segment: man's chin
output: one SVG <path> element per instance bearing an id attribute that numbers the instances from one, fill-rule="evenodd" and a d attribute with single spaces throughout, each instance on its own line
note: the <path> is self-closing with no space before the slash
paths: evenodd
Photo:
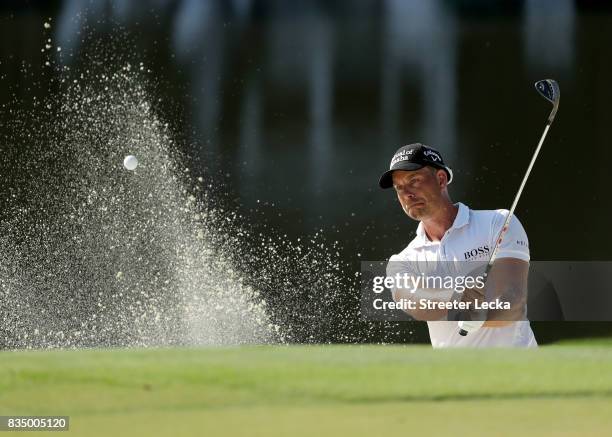
<path id="1" fill-rule="evenodd" d="M 407 209 L 405 211 L 408 216 L 414 220 L 419 221 L 421 221 L 426 215 L 426 211 L 423 207 L 419 205 L 420 206 L 415 206 Z"/>

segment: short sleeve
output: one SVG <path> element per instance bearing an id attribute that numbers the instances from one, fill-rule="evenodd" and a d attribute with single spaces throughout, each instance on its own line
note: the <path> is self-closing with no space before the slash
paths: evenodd
<path id="1" fill-rule="evenodd" d="M 412 261 L 408 259 L 401 255 L 393 255 L 390 259 L 386 269 L 386 275 L 388 278 L 393 277 L 398 277 L 402 278 L 406 276 L 419 279 L 429 276 L 436 277 L 445 277 L 438 271 L 424 271 L 424 267 L 443 267 L 445 263 L 439 263 L 435 262 L 426 264 L 425 262 Z M 426 288 L 423 282 L 415 284 L 410 282 L 407 289 L 405 285 L 400 288 L 391 287 L 391 291 L 394 301 L 397 297 L 399 292 L 409 292 L 409 294 L 414 300 L 425 299 L 435 301 L 448 301 L 454 296 L 454 289 L 436 288 Z"/>
<path id="2" fill-rule="evenodd" d="M 501 244 L 498 250 L 496 258 L 516 258 L 526 261 L 530 261 L 529 245 L 527 235 L 522 225 L 517 217 L 514 214 L 510 221 L 508 230 L 503 237 Z M 495 240 L 499 235 L 504 222 L 509 212 L 508 210 L 498 210 L 493 222 L 493 226 L 492 245 L 495 246 Z"/>
<path id="3" fill-rule="evenodd" d="M 399 255 L 392 255 L 390 258 L 386 268 L 386 276 L 390 277 L 394 276 L 399 273 L 401 275 L 406 274 L 410 275 L 414 275 L 416 271 L 413 265 L 413 262 L 407 260 Z"/>

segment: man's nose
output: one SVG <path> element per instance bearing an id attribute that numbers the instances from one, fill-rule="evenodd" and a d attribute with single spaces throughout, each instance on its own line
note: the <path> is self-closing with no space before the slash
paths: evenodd
<path id="1" fill-rule="evenodd" d="M 407 188 L 402 188 L 400 191 L 400 195 L 402 198 L 411 199 L 415 197 L 414 193 L 409 189 Z"/>
<path id="2" fill-rule="evenodd" d="M 404 188 L 401 192 L 400 190 L 400 197 L 403 199 L 414 199 L 414 194 L 413 192 L 409 190 Z"/>

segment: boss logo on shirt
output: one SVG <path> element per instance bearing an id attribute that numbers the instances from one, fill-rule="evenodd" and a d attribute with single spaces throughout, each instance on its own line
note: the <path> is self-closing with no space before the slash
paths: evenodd
<path id="1" fill-rule="evenodd" d="M 477 257 L 481 255 L 485 255 L 490 253 L 490 249 L 488 245 L 484 245 L 470 250 L 465 252 L 464 251 L 464 256 L 465 260 L 469 260 L 469 259 Z"/>

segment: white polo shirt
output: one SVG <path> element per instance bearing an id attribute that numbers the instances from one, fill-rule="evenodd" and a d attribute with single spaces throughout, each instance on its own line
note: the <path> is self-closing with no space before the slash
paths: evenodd
<path id="1" fill-rule="evenodd" d="M 475 265 L 468 261 L 480 261 L 486 264 L 494 247 L 494 243 L 509 212 L 508 210 L 472 210 L 462 203 L 457 203 L 459 210 L 452 226 L 446 232 L 440 241 L 430 241 L 420 222 L 416 232 L 416 236 L 402 252 L 391 257 L 387 269 L 387 276 L 392 276 L 398 273 L 419 274 L 430 265 L 442 260 L 456 266 L 456 273 L 467 275 L 465 269 Z M 458 347 L 538 347 L 528 321 L 521 321 L 499 328 L 483 328 L 471 332 L 466 336 L 459 336 L 458 331 L 458 323 L 451 321 L 428 321 L 428 327 L 433 348 Z M 518 219 L 513 216 L 496 258 L 516 258 L 526 261 L 530 259 L 527 235 Z"/>

